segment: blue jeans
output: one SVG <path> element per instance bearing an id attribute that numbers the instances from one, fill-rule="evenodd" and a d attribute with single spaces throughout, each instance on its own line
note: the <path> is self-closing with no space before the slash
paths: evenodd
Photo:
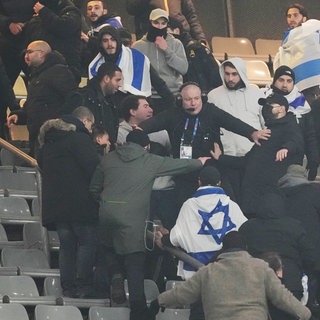
<path id="1" fill-rule="evenodd" d="M 61 284 L 64 294 L 72 296 L 76 293 L 78 294 L 89 295 L 93 290 L 93 269 L 95 264 L 97 245 L 97 227 L 95 224 L 91 225 L 76 223 L 57 223 L 56 226 L 57 232 L 60 240 L 59 263 Z"/>

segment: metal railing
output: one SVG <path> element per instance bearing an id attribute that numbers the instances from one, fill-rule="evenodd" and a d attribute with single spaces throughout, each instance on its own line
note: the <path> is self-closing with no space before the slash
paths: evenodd
<path id="1" fill-rule="evenodd" d="M 6 149 L 22 159 L 27 163 L 32 166 L 35 170 L 36 175 L 37 191 L 39 200 L 40 212 L 40 220 L 41 222 L 42 204 L 42 183 L 40 169 L 38 165 L 37 160 L 24 152 L 7 141 L 1 138 L 0 139 L 0 146 Z M 41 226 L 41 237 L 43 246 L 43 250 L 48 260 L 49 266 L 50 264 L 50 250 L 48 234 L 47 229 Z"/>

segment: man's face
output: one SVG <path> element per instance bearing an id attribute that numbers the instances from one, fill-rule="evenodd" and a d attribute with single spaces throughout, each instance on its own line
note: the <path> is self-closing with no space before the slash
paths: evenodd
<path id="1" fill-rule="evenodd" d="M 107 14 L 107 10 L 103 8 L 103 4 L 102 1 L 91 1 L 87 3 L 87 17 L 93 22 L 97 21 L 102 15 Z"/>
<path id="2" fill-rule="evenodd" d="M 297 8 L 290 8 L 287 13 L 287 23 L 289 27 L 289 28 L 293 29 L 299 26 L 301 26 L 301 24 L 307 20 L 307 18 L 303 16 Z"/>
<path id="3" fill-rule="evenodd" d="M 26 63 L 29 67 L 36 67 L 40 65 L 44 62 L 45 57 L 45 53 L 44 51 L 40 49 L 40 47 L 35 44 L 30 44 L 26 49 L 24 58 Z"/>
<path id="4" fill-rule="evenodd" d="M 156 20 L 152 21 L 151 22 L 152 26 L 158 29 L 163 29 L 167 27 L 168 21 L 164 18 L 162 17 Z"/>
<path id="5" fill-rule="evenodd" d="M 201 92 L 200 88 L 194 85 L 188 85 L 188 86 L 184 88 L 181 92 L 182 102 L 182 106 L 186 113 L 190 114 L 191 115 L 195 115 L 199 114 L 202 109 L 202 105 Z"/>
<path id="6" fill-rule="evenodd" d="M 282 75 L 274 82 L 274 86 L 280 90 L 284 92 L 289 94 L 293 89 L 294 87 L 294 83 L 293 79 L 289 76 L 285 75 Z"/>
<path id="7" fill-rule="evenodd" d="M 94 120 L 95 122 L 94 118 L 85 118 L 83 121 L 83 123 L 86 129 L 91 133 L 92 133 L 92 127 L 94 124 Z"/>
<path id="8" fill-rule="evenodd" d="M 140 124 L 141 122 L 146 120 L 152 117 L 153 115 L 153 111 L 149 104 L 147 100 L 143 99 L 139 99 L 139 105 L 137 109 L 131 109 L 130 111 L 131 115 L 135 120 L 137 124 Z"/>
<path id="9" fill-rule="evenodd" d="M 239 83 L 241 80 L 240 76 L 237 70 L 238 69 L 233 68 L 229 66 L 225 66 L 224 69 L 224 80 L 226 85 L 228 89 L 232 89 L 236 87 Z"/>
<path id="10" fill-rule="evenodd" d="M 96 138 L 96 142 L 100 145 L 106 145 L 105 149 L 107 154 L 110 150 L 111 144 L 109 137 L 109 135 L 108 134 L 104 134 L 100 136 L 97 136 Z"/>
<path id="11" fill-rule="evenodd" d="M 106 34 L 102 36 L 101 45 L 105 52 L 110 55 L 115 54 L 117 49 L 117 42 L 113 37 L 113 36 L 109 34 Z"/>
<path id="12" fill-rule="evenodd" d="M 122 74 L 120 71 L 116 71 L 114 75 L 111 79 L 107 76 L 105 77 L 106 89 L 106 93 L 107 95 L 111 95 L 117 92 L 121 86 L 122 84 Z"/>

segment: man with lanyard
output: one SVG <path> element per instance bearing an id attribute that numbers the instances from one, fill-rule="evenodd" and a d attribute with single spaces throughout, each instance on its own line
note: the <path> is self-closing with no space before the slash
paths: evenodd
<path id="1" fill-rule="evenodd" d="M 248 125 L 212 104 L 206 102 L 204 97 L 202 97 L 201 90 L 198 84 L 193 82 L 187 82 L 180 87 L 180 98 L 177 103 L 183 106 L 165 111 L 141 123 L 139 127 L 148 133 L 166 129 L 168 131 L 172 147 L 172 153 L 174 158 L 197 158 L 200 156 L 209 156 L 214 147 L 215 141 L 222 148 L 220 137 L 220 127 L 222 127 L 246 137 L 259 145 L 259 139 L 267 140 L 270 135 L 270 130 L 258 130 Z M 178 200 L 181 204 L 194 193 L 197 188 L 197 183 L 198 171 L 197 173 L 180 176 L 176 178 L 176 186 L 179 193 Z M 216 165 L 213 159 L 211 165 Z"/>

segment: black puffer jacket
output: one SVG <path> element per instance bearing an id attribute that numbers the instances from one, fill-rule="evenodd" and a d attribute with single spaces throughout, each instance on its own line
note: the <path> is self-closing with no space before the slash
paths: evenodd
<path id="1" fill-rule="evenodd" d="M 47 122 L 42 127 L 40 133 L 41 148 L 38 160 L 40 166 L 42 170 L 43 186 L 43 190 L 42 224 L 50 229 L 54 229 L 56 222 L 75 222 L 89 224 L 96 223 L 98 219 L 98 205 L 91 197 L 89 193 L 89 185 L 91 177 L 99 161 L 99 157 L 94 144 L 87 130 L 81 121 L 71 116 L 67 116 L 60 119 L 54 119 Z"/>
<path id="2" fill-rule="evenodd" d="M 46 120 L 58 117 L 62 112 L 62 106 L 68 93 L 77 86 L 73 75 L 66 64 L 62 55 L 54 51 L 47 54 L 45 61 L 39 66 L 31 70 L 30 81 L 28 88 L 28 96 L 24 108 L 17 111 L 12 112 L 12 114 L 18 114 L 18 123 L 23 124 L 27 123 L 29 134 L 30 143 L 32 144 L 36 141 L 40 127 Z"/>
<path id="3" fill-rule="evenodd" d="M 81 15 L 80 10 L 73 5 L 73 3 L 68 0 L 50 0 L 53 4 L 45 7 L 39 11 L 39 15 L 32 18 L 26 26 L 26 31 L 28 43 L 37 40 L 43 40 L 49 43 L 52 49 L 59 51 L 65 58 L 67 63 L 79 81 L 80 81 L 80 71 L 81 67 L 80 60 L 80 54 L 81 40 L 80 36 L 81 32 Z"/>
<path id="4" fill-rule="evenodd" d="M 288 113 L 284 118 L 273 120 L 265 124 L 271 131 L 271 137 L 267 140 L 261 140 L 261 146 L 254 145 L 250 151 L 246 154 L 246 168 L 242 184 L 242 209 L 246 215 L 250 215 L 254 213 L 255 202 L 265 193 L 273 190 L 277 185 L 278 181 L 286 172 L 290 164 L 302 164 L 304 152 L 304 144 L 302 134 L 295 117 L 292 113 Z M 288 150 L 288 157 L 281 161 L 275 161 L 277 151 L 284 148 Z"/>
<path id="5" fill-rule="evenodd" d="M 304 229 L 299 221 L 287 216 L 284 201 L 278 194 L 269 193 L 262 198 L 256 209 L 256 218 L 250 219 L 241 226 L 239 230 L 246 238 L 249 253 L 255 256 L 268 251 L 278 252 L 283 260 L 284 276 L 284 285 L 297 296 L 302 295 L 302 287 L 301 280 L 303 272 L 318 274 L 320 269 L 319 258 L 312 243 Z"/>

